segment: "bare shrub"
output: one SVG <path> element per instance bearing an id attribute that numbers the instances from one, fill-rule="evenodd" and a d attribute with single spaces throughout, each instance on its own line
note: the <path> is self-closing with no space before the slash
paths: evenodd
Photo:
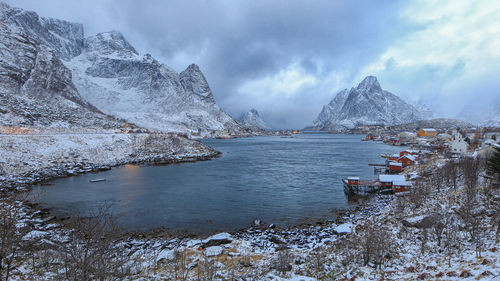
<path id="1" fill-rule="evenodd" d="M 411 188 L 407 197 L 407 199 L 414 211 L 424 205 L 427 200 L 429 195 L 430 195 L 430 184 L 427 182 L 421 179 L 416 181 L 412 188 Z"/>
<path id="2" fill-rule="evenodd" d="M 385 262 L 387 260 L 391 258 L 393 254 L 393 250 L 394 246 L 392 242 L 391 234 L 388 229 L 382 226 L 379 226 L 368 224 L 360 231 L 359 236 L 360 234 L 359 241 L 361 249 L 361 255 L 363 259 L 363 264 L 366 265 L 370 262 L 374 263 L 375 267 L 381 267 Z"/>
<path id="3" fill-rule="evenodd" d="M 274 259 L 273 266 L 274 269 L 283 274 L 286 272 L 290 271 L 292 268 L 293 256 L 289 249 L 287 248 L 283 248 L 285 249 L 279 249 L 277 252 L 276 258 Z"/>
<path id="4" fill-rule="evenodd" d="M 55 267 L 55 273 L 59 279 L 70 280 L 120 280 L 132 274 L 135 267 L 134 261 L 130 256 L 126 254 L 124 247 L 120 246 L 117 240 L 119 237 L 119 229 L 109 212 L 107 207 L 103 207 L 87 218 L 78 218 L 73 220 L 69 225 L 72 229 L 68 237 L 65 241 L 56 241 L 54 248 L 52 252 L 60 263 L 61 268 Z"/>
<path id="5" fill-rule="evenodd" d="M 171 270 L 170 270 L 174 278 L 174 280 L 181 280 L 183 281 L 188 280 L 190 269 L 188 266 L 190 262 L 187 254 L 186 250 L 175 250 L 174 253 L 174 257 L 170 264 L 171 266 Z"/>
<path id="6" fill-rule="evenodd" d="M 460 239 L 458 233 L 459 231 L 458 222 L 455 216 L 448 215 L 445 219 L 444 225 L 445 225 L 443 246 L 445 250 L 446 256 L 448 259 L 448 266 L 451 267 L 451 260 L 456 253 L 460 250 Z"/>
<path id="7" fill-rule="evenodd" d="M 19 222 L 22 215 L 22 202 L 27 198 L 24 196 L 18 200 L 13 197 L 3 199 L 0 203 L 0 280 L 9 280 L 13 269 L 14 269 L 14 264 L 18 264 L 26 260 L 34 245 L 39 239 L 35 237 L 30 237 L 29 233 L 33 229 L 26 224 Z"/>
<path id="8" fill-rule="evenodd" d="M 202 258 L 198 263 L 198 280 L 209 281 L 214 280 L 217 274 L 217 269 L 216 260 L 212 259 L 205 255 L 204 254 Z"/>

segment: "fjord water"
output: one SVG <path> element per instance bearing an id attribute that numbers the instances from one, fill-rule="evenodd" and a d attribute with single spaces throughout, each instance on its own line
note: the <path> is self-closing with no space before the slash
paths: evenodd
<path id="1" fill-rule="evenodd" d="M 138 166 L 128 165 L 96 174 L 90 174 L 54 180 L 53 185 L 35 187 L 35 199 L 45 207 L 51 208 L 53 214 L 63 216 L 83 215 L 103 204 L 111 204 L 120 225 L 128 230 L 145 230 L 161 227 L 192 232 L 223 230 L 228 231 L 249 226 L 254 219 L 283 226 L 299 223 L 307 219 L 326 219 L 333 216 L 333 211 L 346 208 L 350 205 L 344 193 L 341 179 L 347 176 L 359 176 L 366 179 L 373 179 L 373 169 L 367 163 L 382 163 L 384 159 L 379 156 L 383 153 L 398 151 L 402 149 L 375 142 L 361 142 L 361 135 L 304 134 L 292 138 L 272 137 L 260 137 L 223 140 L 210 139 L 202 142 L 222 152 L 221 157 L 206 161 L 159 166 Z M 103 177 L 106 181 L 93 183 L 88 181 Z"/>

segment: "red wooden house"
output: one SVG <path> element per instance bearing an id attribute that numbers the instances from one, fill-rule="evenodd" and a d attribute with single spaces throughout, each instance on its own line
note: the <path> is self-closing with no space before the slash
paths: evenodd
<path id="1" fill-rule="evenodd" d="M 421 153 L 420 152 L 419 150 L 412 150 L 406 149 L 408 150 L 404 150 L 399 153 L 399 155 L 400 157 L 404 155 L 413 155 L 417 156 Z"/>
<path id="2" fill-rule="evenodd" d="M 410 166 L 414 164 L 415 164 L 417 156 L 413 155 L 407 154 L 409 155 L 404 155 L 399 158 L 398 158 L 397 162 L 402 163 L 402 166 L 405 167 Z"/>
<path id="3" fill-rule="evenodd" d="M 347 183 L 350 185 L 359 185 L 359 182 L 360 178 L 358 177 L 347 177 Z"/>
<path id="4" fill-rule="evenodd" d="M 389 172 L 393 173 L 397 173 L 402 171 L 402 165 L 403 165 L 402 163 L 394 162 L 390 162 L 389 165 Z"/>

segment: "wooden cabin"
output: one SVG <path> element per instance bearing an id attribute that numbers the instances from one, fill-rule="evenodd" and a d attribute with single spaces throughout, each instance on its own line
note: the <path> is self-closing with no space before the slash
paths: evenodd
<path id="1" fill-rule="evenodd" d="M 435 129 L 431 128 L 424 128 L 419 130 L 418 135 L 420 137 L 432 137 L 437 136 L 438 132 Z"/>
<path id="2" fill-rule="evenodd" d="M 358 177 L 347 177 L 347 184 L 352 185 L 359 185 L 359 182 L 360 178 Z"/>
<path id="3" fill-rule="evenodd" d="M 389 165 L 389 172 L 393 173 L 397 173 L 402 171 L 402 165 L 403 165 L 402 163 L 394 162 L 390 162 Z"/>
<path id="4" fill-rule="evenodd" d="M 413 155 L 417 156 L 421 153 L 420 152 L 419 150 L 414 150 L 406 149 L 408 150 L 404 150 L 399 153 L 400 158 L 401 157 L 405 155 Z"/>
<path id="5" fill-rule="evenodd" d="M 413 155 L 404 155 L 397 159 L 397 162 L 401 163 L 403 167 L 411 166 L 411 165 L 415 164 L 417 157 Z"/>
<path id="6" fill-rule="evenodd" d="M 392 175 L 382 174 L 384 175 L 379 175 L 379 180 L 381 187 L 386 188 L 393 188 L 393 183 L 396 182 L 405 182 L 406 180 L 405 176 L 403 175 Z"/>
<path id="7" fill-rule="evenodd" d="M 393 190 L 395 193 L 400 192 L 402 192 L 409 191 L 409 190 L 411 187 L 411 183 L 410 183 L 405 180 L 406 181 L 393 181 Z"/>

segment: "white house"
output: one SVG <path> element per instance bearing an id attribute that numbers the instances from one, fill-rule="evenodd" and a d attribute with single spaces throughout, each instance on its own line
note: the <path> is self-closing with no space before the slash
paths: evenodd
<path id="1" fill-rule="evenodd" d="M 461 133 L 455 133 L 452 138 L 449 145 L 450 149 L 451 152 L 454 153 L 459 154 L 463 154 L 467 152 L 467 148 L 468 144 L 467 143 L 464 139 Z"/>

